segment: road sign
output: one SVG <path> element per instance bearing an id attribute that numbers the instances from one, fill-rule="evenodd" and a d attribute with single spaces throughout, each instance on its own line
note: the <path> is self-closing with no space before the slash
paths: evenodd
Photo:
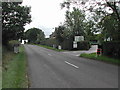
<path id="1" fill-rule="evenodd" d="M 77 42 L 75 40 L 73 43 L 73 48 L 77 48 Z"/>
<path id="2" fill-rule="evenodd" d="M 83 41 L 84 41 L 84 36 L 75 36 L 75 40 L 76 42 Z"/>

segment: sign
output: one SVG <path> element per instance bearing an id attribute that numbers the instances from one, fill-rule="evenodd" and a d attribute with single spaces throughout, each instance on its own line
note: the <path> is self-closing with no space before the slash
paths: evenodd
<path id="1" fill-rule="evenodd" d="M 84 41 L 84 36 L 75 36 L 75 40 L 76 42 L 83 41 Z"/>
<path id="2" fill-rule="evenodd" d="M 77 48 L 77 42 L 74 41 L 73 44 L 73 48 Z"/>
<path id="3" fill-rule="evenodd" d="M 28 43 L 28 40 L 22 40 L 22 43 L 20 44 L 24 44 Z"/>
<path id="4" fill-rule="evenodd" d="M 62 50 L 61 49 L 61 46 L 59 44 L 58 49 Z"/>

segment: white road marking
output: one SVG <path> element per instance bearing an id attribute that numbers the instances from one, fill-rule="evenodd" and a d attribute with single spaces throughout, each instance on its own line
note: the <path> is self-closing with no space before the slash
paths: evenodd
<path id="1" fill-rule="evenodd" d="M 80 56 L 80 54 L 76 55 L 74 56 Z"/>
<path id="2" fill-rule="evenodd" d="M 66 61 L 64 62 L 76 68 L 80 68 L 79 67 Z"/>
<path id="3" fill-rule="evenodd" d="M 61 52 L 64 53 L 70 53 L 68 52 Z"/>
<path id="4" fill-rule="evenodd" d="M 49 54 L 47 55 L 51 56 L 53 55 Z"/>

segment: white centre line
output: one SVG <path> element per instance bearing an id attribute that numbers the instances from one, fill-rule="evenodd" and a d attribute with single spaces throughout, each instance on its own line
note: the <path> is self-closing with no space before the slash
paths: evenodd
<path id="1" fill-rule="evenodd" d="M 49 54 L 47 55 L 51 56 L 53 55 Z"/>
<path id="2" fill-rule="evenodd" d="M 76 55 L 74 56 L 80 56 L 80 54 Z"/>
<path id="3" fill-rule="evenodd" d="M 79 67 L 66 61 L 64 62 L 76 68 L 80 68 Z"/>

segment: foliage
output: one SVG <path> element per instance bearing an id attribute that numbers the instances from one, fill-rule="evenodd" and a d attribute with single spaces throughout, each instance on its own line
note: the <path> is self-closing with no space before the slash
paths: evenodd
<path id="1" fill-rule="evenodd" d="M 26 40 L 27 38 L 29 41 L 29 43 L 41 43 L 45 38 L 44 32 L 40 29 L 38 28 L 30 28 L 32 29 L 28 29 L 25 33 Z"/>
<path id="2" fill-rule="evenodd" d="M 12 51 L 14 50 L 14 46 L 20 46 L 20 42 L 17 40 L 11 40 L 7 43 L 9 44 L 5 47 L 9 50 Z"/>
<path id="3" fill-rule="evenodd" d="M 84 23 L 84 28 L 85 38 L 87 41 L 96 40 L 96 35 L 94 33 L 96 32 L 96 28 L 94 27 L 95 25 L 95 23 L 91 20 L 87 21 Z"/>
<path id="4" fill-rule="evenodd" d="M 73 36 L 78 35 L 84 35 L 84 27 L 83 29 L 84 25 L 84 20 L 85 18 L 83 12 L 82 14 L 82 10 L 81 12 L 78 8 L 73 8 L 73 10 L 71 13 L 70 11 L 66 11 L 66 19 L 65 24 L 69 30 L 70 32 L 68 33 L 72 33 L 69 35 Z"/>
<path id="5" fill-rule="evenodd" d="M 43 45 L 47 45 L 48 46 L 53 47 L 54 44 L 56 49 L 57 45 L 58 47 L 58 43 L 56 39 L 54 38 L 48 38 L 50 39 L 46 39 L 44 43 L 43 44 Z"/>
<path id="6" fill-rule="evenodd" d="M 70 39 L 66 39 L 61 43 L 62 49 L 69 50 L 76 50 L 74 49 L 79 50 L 88 50 L 90 47 L 90 43 L 87 41 L 83 41 L 77 42 L 77 48 L 73 48 L 73 38 L 68 38 Z"/>
<path id="7" fill-rule="evenodd" d="M 92 40 L 96 39 L 95 38 L 95 34 L 94 33 L 96 30 L 94 21 L 90 20 L 88 20 L 85 18 L 85 14 L 82 10 L 78 10 L 80 9 L 74 7 L 73 9 L 74 10 L 70 12 L 69 10 L 67 11 L 66 12 L 66 18 L 65 25 L 66 27 L 64 31 L 64 37 L 65 35 L 67 39 L 68 38 L 76 36 L 76 35 L 83 36 L 86 38 L 84 39 L 89 41 Z"/>
<path id="8" fill-rule="evenodd" d="M 113 41 L 115 42 L 103 42 L 103 55 L 104 55 L 115 58 L 119 58 L 120 60 L 120 42 Z"/>
<path id="9" fill-rule="evenodd" d="M 62 4 L 61 2 L 61 7 L 64 8 L 65 7 L 69 9 L 71 5 L 73 5 L 80 8 L 81 9 L 85 11 L 87 11 L 91 12 L 91 14 L 95 15 L 96 10 L 99 14 L 99 15 L 102 14 L 106 14 L 104 13 L 109 14 L 108 12 L 109 11 L 113 12 L 117 18 L 118 20 L 119 21 L 120 21 L 120 17 L 119 12 L 120 14 L 120 9 L 118 5 L 119 5 L 119 0 L 114 0 L 116 1 L 112 0 L 113 1 L 109 0 L 103 0 L 102 2 L 97 0 L 89 0 L 91 1 L 87 0 L 88 1 L 84 0 L 86 1 L 82 0 L 65 0 Z M 110 9 L 108 11 L 106 9 Z"/>
<path id="10" fill-rule="evenodd" d="M 101 2 L 97 0 L 90 0 L 89 2 L 89 0 L 85 2 L 86 1 L 80 0 L 66 0 L 62 3 L 61 4 L 62 9 L 64 7 L 68 7 L 66 8 L 70 9 L 70 6 L 74 5 L 74 6 L 79 8 L 80 9 L 84 12 L 85 12 L 86 18 L 91 21 L 92 20 L 95 24 L 95 25 L 91 27 L 96 27 L 96 29 L 94 29 L 94 32 L 101 32 L 102 35 L 100 36 L 103 36 L 104 39 L 102 39 L 103 41 L 106 37 L 107 38 L 109 37 L 113 39 L 110 39 L 116 41 L 120 40 L 120 28 L 119 30 L 120 24 L 120 9 L 119 4 L 120 6 L 119 0 L 113 0 L 113 2 L 110 1 L 112 0 L 105 0 Z M 91 31 L 88 27 L 89 26 L 91 22 L 88 22 L 89 25 L 87 26 L 85 26 L 86 31 L 90 34 L 92 34 Z M 89 36 L 86 38 L 89 39 Z M 91 35 L 90 36 L 91 38 Z"/>
<path id="11" fill-rule="evenodd" d="M 66 19 L 64 25 L 58 26 L 60 27 L 55 28 L 55 30 L 54 35 L 55 33 L 55 38 L 62 47 L 64 49 L 72 50 L 73 48 L 73 42 L 74 36 L 83 36 L 87 37 L 84 39 L 89 40 L 87 39 L 91 40 L 93 39 L 94 41 L 94 30 L 93 25 L 94 27 L 94 22 L 92 21 L 87 22 L 86 18 L 85 20 L 85 15 L 83 11 L 79 10 L 79 9 L 74 7 L 73 10 L 74 11 L 71 11 L 67 10 L 66 13 Z M 86 42 L 82 42 L 77 46 L 80 46 L 76 49 L 83 49 L 87 50 L 86 49 L 88 50 L 90 46 L 89 47 L 89 43 L 85 41 Z"/>
<path id="12" fill-rule="evenodd" d="M 3 2 L 2 5 L 2 33 L 3 37 L 2 41 L 3 39 L 3 44 L 8 44 L 8 41 L 11 40 L 17 40 L 21 38 L 22 38 L 24 31 L 24 27 L 26 24 L 31 22 L 30 7 L 24 6 L 22 6 L 20 2 Z"/>
<path id="13" fill-rule="evenodd" d="M 97 34 L 96 36 L 96 40 L 99 40 L 99 44 L 100 43 L 104 41 L 104 35 L 100 33 L 101 34 Z"/>
<path id="14" fill-rule="evenodd" d="M 120 22 L 116 20 L 117 18 L 113 15 L 115 14 L 110 14 L 112 15 L 108 15 L 103 18 L 99 24 L 99 26 L 100 26 L 102 31 L 100 32 L 103 34 L 104 38 L 108 38 L 108 37 L 112 39 L 110 40 L 116 41 L 120 41 Z"/>
<path id="15" fill-rule="evenodd" d="M 58 44 L 61 44 L 64 40 L 65 36 L 64 38 L 64 31 L 65 27 L 64 26 L 60 26 L 55 28 L 55 32 L 53 33 L 55 33 L 55 37 L 58 42 Z"/>
<path id="16" fill-rule="evenodd" d="M 9 45 L 13 46 L 17 44 L 18 44 L 19 46 L 20 42 L 16 40 L 11 40 L 10 42 L 9 40 Z"/>
<path id="17" fill-rule="evenodd" d="M 62 49 L 69 50 L 73 50 L 73 37 L 68 37 L 70 38 L 64 38 L 66 39 L 62 42 L 61 46 L 62 44 Z"/>
<path id="18" fill-rule="evenodd" d="M 90 43 L 87 41 L 80 41 L 82 42 L 77 42 L 77 46 L 78 44 L 77 49 L 80 50 L 89 50 L 90 46 Z"/>

